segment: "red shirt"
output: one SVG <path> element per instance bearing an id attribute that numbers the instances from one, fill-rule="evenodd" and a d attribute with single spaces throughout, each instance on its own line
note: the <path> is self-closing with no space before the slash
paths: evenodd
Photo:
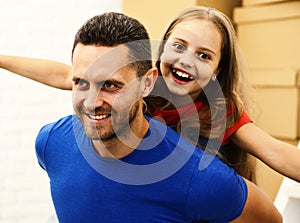
<path id="1" fill-rule="evenodd" d="M 229 137 L 234 133 L 242 126 L 248 123 L 253 122 L 251 118 L 250 118 L 246 112 L 244 112 L 240 115 L 242 116 L 231 126 L 225 130 L 225 133 L 223 138 L 222 145 L 227 144 L 229 141 Z"/>
<path id="2" fill-rule="evenodd" d="M 193 104 L 187 105 L 183 107 L 177 108 L 179 109 L 169 110 L 155 110 L 152 115 L 152 117 L 157 116 L 163 118 L 168 126 L 176 125 L 179 122 L 180 118 L 186 118 L 190 117 L 192 113 L 196 110 L 198 111 L 202 108 L 203 104 L 202 102 L 196 102 Z M 238 120 L 231 126 L 226 129 L 224 135 L 222 142 L 222 145 L 227 144 L 229 141 L 229 137 L 235 132 L 242 126 L 252 121 L 251 119 L 246 112 L 243 112 Z M 227 117 L 231 115 L 233 110 L 229 109 L 227 111 Z"/>

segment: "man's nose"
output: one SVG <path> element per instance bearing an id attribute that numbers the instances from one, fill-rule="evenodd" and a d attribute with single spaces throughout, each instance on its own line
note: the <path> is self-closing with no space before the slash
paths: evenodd
<path id="1" fill-rule="evenodd" d="M 95 110 L 97 108 L 102 106 L 104 102 L 103 94 L 102 94 L 101 90 L 97 89 L 92 89 L 87 92 L 87 95 L 83 103 L 85 107 L 89 110 Z"/>

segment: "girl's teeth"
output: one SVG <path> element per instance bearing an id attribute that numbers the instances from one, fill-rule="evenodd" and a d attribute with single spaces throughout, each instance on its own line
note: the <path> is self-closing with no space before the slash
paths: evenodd
<path id="1" fill-rule="evenodd" d="M 187 74 L 177 70 L 173 70 L 173 72 L 177 74 L 179 76 L 185 78 L 194 79 L 191 77 Z"/>
<path id="2" fill-rule="evenodd" d="M 179 76 L 187 78 L 188 76 L 188 75 L 181 72 L 177 72 L 177 73 Z"/>

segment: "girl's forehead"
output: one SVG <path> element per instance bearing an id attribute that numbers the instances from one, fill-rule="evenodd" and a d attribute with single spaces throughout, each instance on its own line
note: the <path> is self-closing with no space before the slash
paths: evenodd
<path id="1" fill-rule="evenodd" d="M 195 19 L 197 18 L 193 19 L 184 20 L 176 24 L 173 28 L 171 32 L 171 34 L 176 31 L 181 30 L 188 30 L 193 31 L 196 33 L 198 32 L 196 31 L 201 31 L 205 29 L 208 32 L 219 32 L 219 30 L 217 26 L 211 21 L 206 19 Z"/>
<path id="2" fill-rule="evenodd" d="M 204 42 L 216 44 L 221 44 L 222 40 L 222 36 L 218 28 L 213 22 L 206 19 L 195 19 L 191 20 L 185 20 L 177 24 L 170 33 L 169 38 L 170 39 L 176 38 L 181 39 L 185 39 L 196 42 L 201 41 L 199 42 Z"/>

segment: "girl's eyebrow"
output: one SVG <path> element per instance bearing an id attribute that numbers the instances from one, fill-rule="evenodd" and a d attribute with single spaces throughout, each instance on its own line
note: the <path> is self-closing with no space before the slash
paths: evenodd
<path id="1" fill-rule="evenodd" d="M 174 37 L 173 40 L 179 41 L 184 43 L 187 44 L 187 40 L 186 42 L 185 40 L 178 37 Z"/>
<path id="2" fill-rule="evenodd" d="M 207 51 L 215 55 L 216 55 L 216 52 L 213 50 L 209 48 L 205 47 L 198 47 L 197 50 L 200 50 Z M 182 39 L 178 37 L 174 37 L 173 40 L 183 42 L 184 44 L 188 44 L 188 42 L 183 39 Z"/>
<path id="3" fill-rule="evenodd" d="M 199 49 L 205 51 L 207 51 L 215 55 L 216 55 L 216 52 L 208 48 L 204 47 L 200 47 Z"/>

